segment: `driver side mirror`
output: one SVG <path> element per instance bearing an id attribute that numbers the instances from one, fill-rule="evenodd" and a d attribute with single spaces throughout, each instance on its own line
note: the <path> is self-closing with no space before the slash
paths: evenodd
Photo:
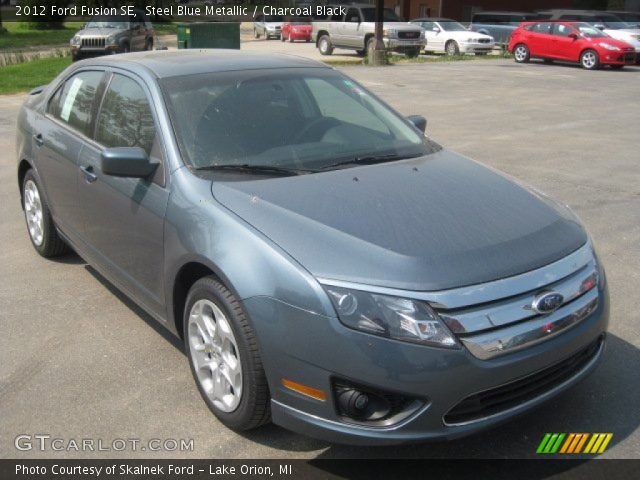
<path id="1" fill-rule="evenodd" d="M 427 123 L 427 119 L 423 116 L 419 115 L 411 115 L 406 117 L 408 121 L 412 123 L 414 127 L 424 134 L 426 130 Z"/>
<path id="2" fill-rule="evenodd" d="M 110 176 L 123 177 L 144 178 L 148 177 L 155 172 L 159 164 L 150 160 L 145 150 L 139 147 L 115 147 L 105 149 L 102 153 L 100 167 L 103 173 Z"/>
<path id="3" fill-rule="evenodd" d="M 357 16 L 352 16 L 351 18 L 350 16 L 349 22 L 354 23 L 360 23 L 360 18 Z"/>
<path id="4" fill-rule="evenodd" d="M 572 40 L 577 40 L 579 37 L 580 36 L 576 33 L 574 32 L 570 32 L 572 33 L 569 33 L 568 37 L 574 39 Z"/>
<path id="5" fill-rule="evenodd" d="M 432 30 L 437 33 L 440 32 L 440 28 L 438 27 L 433 27 Z"/>

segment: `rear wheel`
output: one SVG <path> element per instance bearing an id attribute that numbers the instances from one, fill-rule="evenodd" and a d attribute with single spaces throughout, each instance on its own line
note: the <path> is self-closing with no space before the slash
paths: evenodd
<path id="1" fill-rule="evenodd" d="M 28 170 L 23 180 L 22 191 L 23 207 L 29 235 L 31 242 L 38 253 L 45 258 L 49 258 L 54 257 L 66 252 L 68 248 L 57 232 L 47 204 L 41 193 L 39 178 L 33 170 Z"/>
<path id="2" fill-rule="evenodd" d="M 329 35 L 324 34 L 326 35 L 322 35 L 318 41 L 318 48 L 321 54 L 326 56 L 332 54 L 334 48 L 331 42 Z"/>
<path id="3" fill-rule="evenodd" d="M 594 50 L 589 49 L 583 52 L 580 57 L 580 63 L 582 67 L 588 70 L 595 70 L 600 67 L 599 54 Z"/>
<path id="4" fill-rule="evenodd" d="M 420 50 L 419 48 L 410 48 L 405 50 L 405 55 L 410 58 L 415 58 L 419 56 Z"/>
<path id="5" fill-rule="evenodd" d="M 255 428 L 269 421 L 270 417 L 269 401 L 270 397 L 255 334 L 244 313 L 238 300 L 226 287 L 213 277 L 206 277 L 197 281 L 189 291 L 184 313 L 184 333 L 185 347 L 194 378 L 204 401 L 217 418 L 229 428 L 241 431 Z"/>
<path id="6" fill-rule="evenodd" d="M 523 44 L 519 44 L 515 46 L 513 51 L 514 55 L 514 58 L 517 63 L 527 63 L 530 59 L 530 52 L 527 46 Z"/>

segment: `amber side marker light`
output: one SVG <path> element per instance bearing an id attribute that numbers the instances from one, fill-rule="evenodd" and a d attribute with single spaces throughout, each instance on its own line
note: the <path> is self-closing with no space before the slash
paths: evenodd
<path id="1" fill-rule="evenodd" d="M 320 390 L 294 382 L 290 380 L 283 378 L 281 381 L 283 386 L 289 389 L 301 394 L 323 402 L 326 401 L 326 394 L 321 390 Z"/>

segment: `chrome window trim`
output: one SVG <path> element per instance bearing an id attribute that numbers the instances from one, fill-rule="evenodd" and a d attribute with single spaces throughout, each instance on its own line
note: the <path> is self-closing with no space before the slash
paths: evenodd
<path id="1" fill-rule="evenodd" d="M 456 309 L 494 301 L 532 291 L 556 282 L 576 272 L 595 259 L 591 243 L 587 241 L 583 246 L 567 256 L 555 262 L 540 268 L 519 275 L 484 283 L 447 290 L 433 291 L 412 291 L 344 281 L 320 277 L 316 278 L 322 284 L 414 299 L 429 302 L 435 309 Z"/>

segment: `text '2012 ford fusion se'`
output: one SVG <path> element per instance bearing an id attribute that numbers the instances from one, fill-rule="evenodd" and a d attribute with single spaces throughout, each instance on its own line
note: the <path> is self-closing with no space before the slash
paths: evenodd
<path id="1" fill-rule="evenodd" d="M 592 371 L 602 355 L 608 318 L 606 277 L 587 233 L 569 209 L 493 170 L 442 148 L 424 135 L 426 120 L 418 116 L 404 118 L 358 83 L 321 63 L 294 57 L 223 51 L 141 52 L 84 61 L 67 68 L 52 84 L 31 93 L 18 119 L 18 178 L 29 235 L 37 252 L 49 258 L 70 247 L 183 341 L 195 381 L 207 405 L 225 426 L 243 431 L 269 422 L 329 441 L 359 444 L 394 443 L 461 436 L 514 417 L 570 387 Z"/>

